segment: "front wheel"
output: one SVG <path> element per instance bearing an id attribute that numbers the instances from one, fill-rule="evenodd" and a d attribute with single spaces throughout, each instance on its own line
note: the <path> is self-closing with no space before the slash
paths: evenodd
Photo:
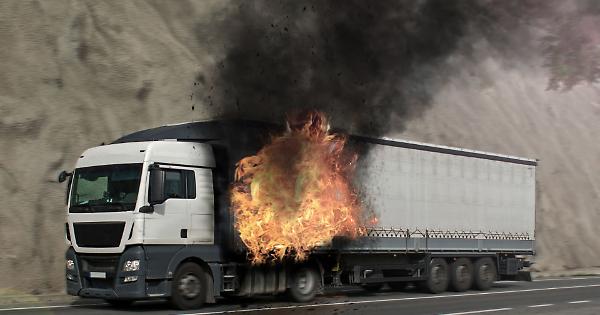
<path id="1" fill-rule="evenodd" d="M 291 280 L 289 289 L 288 293 L 292 300 L 296 302 L 307 302 L 313 300 L 317 293 L 319 289 L 320 285 L 320 275 L 315 269 L 307 267 L 301 267 L 292 273 L 290 280 Z"/>
<path id="2" fill-rule="evenodd" d="M 189 309 L 199 308 L 204 304 L 206 297 L 206 276 L 204 270 L 199 265 L 189 262 L 183 264 L 178 268 L 172 281 L 171 296 L 170 300 L 172 305 L 177 308 L 182 310 Z"/>

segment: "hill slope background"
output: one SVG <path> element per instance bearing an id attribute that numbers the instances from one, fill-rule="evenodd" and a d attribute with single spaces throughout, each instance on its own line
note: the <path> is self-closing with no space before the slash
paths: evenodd
<path id="1" fill-rule="evenodd" d="M 198 84 L 211 91 L 211 75 L 223 59 L 222 33 L 212 28 L 208 20 L 222 26 L 237 7 L 221 1 L 178 2 L 177 7 L 163 2 L 3 1 L 0 5 L 0 144 L 0 201 L 0 272 L 3 276 L 0 291 L 36 293 L 62 290 L 64 285 L 64 186 L 55 182 L 59 170 L 71 169 L 80 153 L 89 147 L 109 142 L 128 132 L 165 124 L 209 118 L 222 113 L 219 104 L 199 95 Z M 413 140 L 541 159 L 537 175 L 539 191 L 536 229 L 538 243 L 537 270 L 556 270 L 600 266 L 600 244 L 596 237 L 596 226 L 600 221 L 600 91 L 598 85 L 579 85 L 566 92 L 547 91 L 548 74 L 540 57 L 534 54 L 525 58 L 514 58 L 497 52 L 498 48 L 483 38 L 468 41 L 469 54 L 462 54 L 460 49 L 435 61 L 441 77 L 430 79 L 433 86 L 426 110 L 412 116 L 393 115 L 384 135 Z M 335 124 L 354 128 L 334 108 L 330 108 Z M 282 110 L 275 108 L 264 115 L 279 118 Z M 373 110 L 366 109 L 359 115 L 369 115 Z"/>

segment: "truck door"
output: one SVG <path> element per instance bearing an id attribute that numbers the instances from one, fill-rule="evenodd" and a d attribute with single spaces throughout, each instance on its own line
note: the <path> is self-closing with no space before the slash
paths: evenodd
<path id="1" fill-rule="evenodd" d="M 159 167 L 164 171 L 164 195 L 166 200 L 159 204 L 154 204 L 154 212 L 145 214 L 144 227 L 144 243 L 151 244 L 185 244 L 189 242 L 188 237 L 190 226 L 191 226 L 188 213 L 191 196 L 187 190 L 187 177 L 190 172 L 193 174 L 192 170 L 171 166 L 163 166 Z"/>
<path id="2" fill-rule="evenodd" d="M 189 172 L 187 179 L 187 183 L 188 191 L 193 193 L 190 197 L 188 210 L 190 217 L 191 228 L 190 229 L 189 242 L 199 244 L 214 244 L 214 199 L 213 186 L 212 169 L 199 168 Z"/>

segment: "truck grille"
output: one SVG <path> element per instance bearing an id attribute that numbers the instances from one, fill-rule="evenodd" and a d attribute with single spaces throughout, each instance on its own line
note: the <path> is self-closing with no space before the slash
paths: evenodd
<path id="1" fill-rule="evenodd" d="M 97 222 L 93 223 L 75 223 L 73 224 L 75 240 L 76 244 L 81 247 L 93 247 L 97 248 L 114 247 L 119 247 L 123 233 L 125 222 Z"/>
<path id="2" fill-rule="evenodd" d="M 94 255 L 80 255 L 81 270 L 83 275 L 82 279 L 84 283 L 82 283 L 85 288 L 105 289 L 112 289 L 116 280 L 116 276 L 118 272 L 120 255 L 112 255 L 96 254 Z M 103 279 L 99 278 L 92 278 L 90 275 L 91 272 L 103 272 L 107 277 Z"/>
<path id="3" fill-rule="evenodd" d="M 116 273 L 120 257 L 117 255 L 82 255 L 80 256 L 82 267 L 82 272 L 97 272 Z"/>
<path id="4" fill-rule="evenodd" d="M 85 288 L 104 289 L 111 289 L 114 287 L 113 282 L 114 284 L 114 279 L 96 279 L 86 278 Z"/>

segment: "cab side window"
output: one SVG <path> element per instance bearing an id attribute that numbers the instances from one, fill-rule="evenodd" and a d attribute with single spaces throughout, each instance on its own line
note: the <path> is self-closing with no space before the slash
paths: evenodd
<path id="1" fill-rule="evenodd" d="M 194 171 L 190 170 L 183 170 L 165 169 L 164 188 L 164 194 L 166 198 L 184 199 L 196 199 L 196 190 L 195 175 Z"/>
<path id="2" fill-rule="evenodd" d="M 165 175 L 164 190 L 166 198 L 185 198 L 186 195 L 185 191 L 185 182 L 183 179 L 182 172 L 179 170 L 165 170 Z"/>

